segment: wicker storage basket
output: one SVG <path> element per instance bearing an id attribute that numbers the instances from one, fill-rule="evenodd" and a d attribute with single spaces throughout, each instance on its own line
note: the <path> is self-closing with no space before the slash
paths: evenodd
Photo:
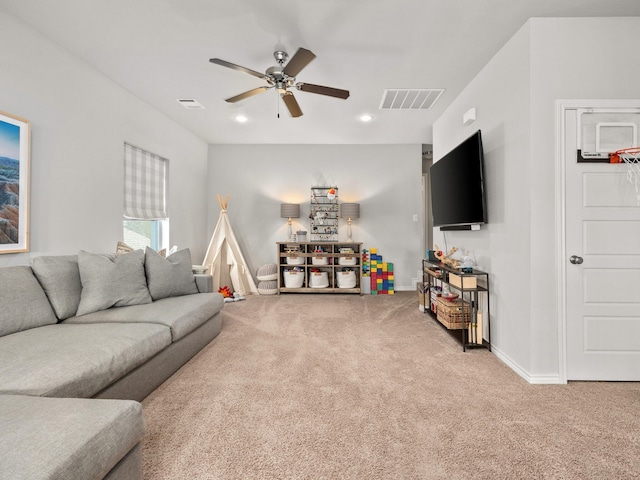
<path id="1" fill-rule="evenodd" d="M 284 270 L 283 274 L 284 278 L 284 283 L 286 288 L 301 288 L 303 285 L 305 276 L 303 271 L 291 270 Z"/>
<path id="2" fill-rule="evenodd" d="M 339 257 L 339 265 L 356 265 L 357 263 L 357 259 L 354 255 L 349 257 Z"/>
<path id="3" fill-rule="evenodd" d="M 303 265 L 305 262 L 305 257 L 301 256 L 287 256 L 286 259 L 286 264 L 291 265 Z"/>
<path id="4" fill-rule="evenodd" d="M 328 272 L 324 271 L 316 271 L 318 272 L 311 271 L 309 274 L 309 282 L 308 284 L 310 288 L 325 288 L 329 287 Z"/>
<path id="5" fill-rule="evenodd" d="M 447 329 L 460 329 L 467 328 L 471 317 L 471 308 L 470 304 L 459 299 L 453 300 L 448 300 L 442 297 L 436 297 L 437 311 L 437 318 Z"/>
<path id="6" fill-rule="evenodd" d="M 313 256 L 312 259 L 312 265 L 327 265 L 329 264 L 329 260 L 328 257 L 318 256 Z"/>
<path id="7" fill-rule="evenodd" d="M 336 279 L 338 288 L 356 288 L 356 275 L 355 271 L 336 271 Z"/>

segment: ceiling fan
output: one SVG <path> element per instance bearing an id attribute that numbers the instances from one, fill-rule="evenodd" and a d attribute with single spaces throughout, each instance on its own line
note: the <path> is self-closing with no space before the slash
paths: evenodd
<path id="1" fill-rule="evenodd" d="M 226 99 L 231 104 L 274 88 L 278 91 L 292 117 L 302 116 L 302 112 L 296 99 L 289 89 L 294 88 L 301 91 L 329 96 L 344 99 L 348 98 L 350 94 L 348 90 L 344 90 L 296 81 L 296 77 L 302 69 L 306 67 L 316 56 L 310 51 L 300 47 L 287 63 L 289 56 L 285 51 L 274 51 L 274 56 L 277 62 L 276 66 L 269 67 L 264 74 L 226 61 L 218 58 L 212 58 L 209 62 L 246 73 L 266 81 L 269 85 L 256 88 Z"/>

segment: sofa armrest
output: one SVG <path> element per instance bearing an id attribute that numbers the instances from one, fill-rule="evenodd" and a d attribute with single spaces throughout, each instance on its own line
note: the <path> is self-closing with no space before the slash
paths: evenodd
<path id="1" fill-rule="evenodd" d="M 194 276 L 199 293 L 209 293 L 213 292 L 213 278 L 211 275 L 203 274 L 195 274 Z"/>

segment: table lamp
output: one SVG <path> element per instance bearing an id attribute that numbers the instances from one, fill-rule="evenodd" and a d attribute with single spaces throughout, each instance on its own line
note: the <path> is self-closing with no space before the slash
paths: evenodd
<path id="1" fill-rule="evenodd" d="M 347 241 L 352 243 L 352 229 L 351 227 L 352 219 L 359 218 L 360 212 L 360 203 L 342 203 L 340 207 L 340 213 L 342 218 L 347 218 L 348 230 L 348 236 Z"/>
<path id="2" fill-rule="evenodd" d="M 292 232 L 292 218 L 300 218 L 300 204 L 284 203 L 280 204 L 281 210 L 281 218 L 288 218 L 288 236 L 291 240 Z"/>

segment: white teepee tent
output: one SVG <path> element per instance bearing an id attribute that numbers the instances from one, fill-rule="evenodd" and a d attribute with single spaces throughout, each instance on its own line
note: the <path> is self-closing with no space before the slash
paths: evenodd
<path id="1" fill-rule="evenodd" d="M 215 291 L 224 286 L 228 286 L 241 295 L 258 293 L 257 288 L 236 239 L 227 217 L 227 206 L 229 202 L 229 196 L 224 199 L 217 193 L 217 199 L 221 209 L 219 218 L 211 239 L 203 264 L 209 268 L 208 272 L 213 276 L 213 286 Z"/>

